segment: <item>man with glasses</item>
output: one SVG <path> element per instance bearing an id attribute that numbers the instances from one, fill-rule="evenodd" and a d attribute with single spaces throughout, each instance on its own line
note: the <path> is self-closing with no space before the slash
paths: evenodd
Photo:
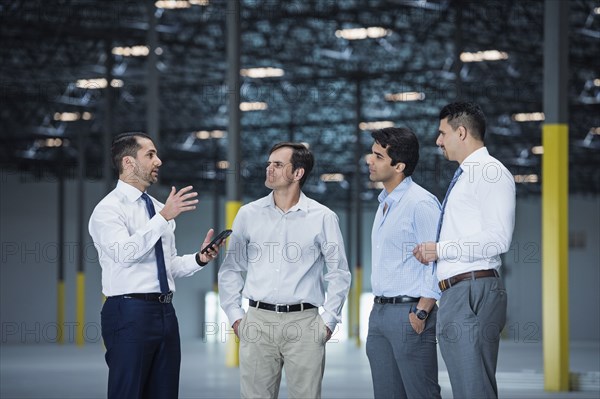
<path id="1" fill-rule="evenodd" d="M 241 398 L 277 398 L 283 367 L 286 371 L 289 398 L 320 398 L 325 361 L 325 346 L 341 319 L 341 313 L 351 282 L 343 241 L 336 214 L 326 207 L 304 195 L 301 189 L 313 167 L 314 157 L 305 145 L 297 143 L 279 143 L 271 148 L 267 164 L 265 186 L 272 190 L 270 194 L 241 208 L 234 221 L 227 255 L 219 271 L 219 292 L 221 304 L 240 340 L 240 372 Z M 250 307 L 246 313 L 242 308 L 242 295 L 250 300 Z M 322 315 L 317 311 L 321 305 L 323 309 Z"/>

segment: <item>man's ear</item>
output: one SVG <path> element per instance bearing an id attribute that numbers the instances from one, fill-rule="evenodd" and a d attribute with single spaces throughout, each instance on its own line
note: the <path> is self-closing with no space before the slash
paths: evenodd
<path id="1" fill-rule="evenodd" d="M 122 169 L 125 170 L 129 169 L 130 168 L 134 165 L 134 161 L 133 157 L 129 156 L 124 156 L 121 162 L 122 162 Z"/>
<path id="2" fill-rule="evenodd" d="M 398 162 L 395 166 L 395 171 L 398 173 L 402 173 L 404 170 L 406 166 L 406 164 L 402 162 Z"/>
<path id="3" fill-rule="evenodd" d="M 297 181 L 301 180 L 304 175 L 305 171 L 304 168 L 297 168 L 294 172 L 294 180 Z"/>
<path id="4" fill-rule="evenodd" d="M 467 130 L 464 126 L 460 125 L 458 128 L 459 137 L 461 140 L 465 140 L 467 138 L 467 134 L 468 134 Z"/>

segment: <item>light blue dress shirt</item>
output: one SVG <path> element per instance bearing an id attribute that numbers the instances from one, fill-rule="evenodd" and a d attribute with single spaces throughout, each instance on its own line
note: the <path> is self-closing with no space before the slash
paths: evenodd
<path id="1" fill-rule="evenodd" d="M 432 264 L 425 266 L 416 259 L 412 252 L 414 248 L 420 242 L 435 241 L 437 226 L 440 215 L 440 204 L 436 197 L 414 182 L 411 177 L 406 177 L 389 195 L 385 189 L 380 194 L 378 198 L 380 203 L 374 221 L 372 231 L 372 271 L 371 278 L 373 294 L 377 296 L 395 297 L 401 295 L 439 299 L 440 293 L 437 283 L 437 279 L 432 272 Z M 384 215 L 383 211 L 386 203 L 388 208 Z"/>

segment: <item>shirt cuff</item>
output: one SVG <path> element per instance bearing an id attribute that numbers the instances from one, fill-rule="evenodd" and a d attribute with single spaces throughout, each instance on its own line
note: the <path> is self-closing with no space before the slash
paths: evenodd
<path id="1" fill-rule="evenodd" d="M 195 259 L 198 266 L 203 267 L 207 265 L 208 263 L 209 262 L 205 262 L 201 261 L 200 257 L 200 253 L 198 251 L 195 256 Z"/>
<path id="2" fill-rule="evenodd" d="M 238 320 L 242 319 L 244 317 L 245 313 L 243 309 L 241 308 L 234 308 L 232 309 L 227 311 L 226 313 L 229 320 L 231 326 Z"/>
<path id="3" fill-rule="evenodd" d="M 421 291 L 421 297 L 428 298 L 432 298 L 436 300 L 436 301 L 440 299 L 441 295 L 439 291 L 431 290 L 427 289 L 423 289 L 423 291 Z"/>
<path id="4" fill-rule="evenodd" d="M 336 320 L 332 318 L 327 316 L 327 313 L 324 312 L 321 316 L 323 320 L 325 325 L 333 332 L 334 332 L 337 325 L 337 321 Z"/>

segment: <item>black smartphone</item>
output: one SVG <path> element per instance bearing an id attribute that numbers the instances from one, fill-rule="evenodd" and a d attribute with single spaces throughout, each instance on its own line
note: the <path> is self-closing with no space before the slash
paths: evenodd
<path id="1" fill-rule="evenodd" d="M 226 229 L 218 234 L 210 243 L 201 250 L 201 254 L 203 254 L 207 252 L 211 247 L 216 245 L 217 246 L 221 244 L 221 242 L 225 240 L 232 232 L 232 230 L 228 229 Z"/>

